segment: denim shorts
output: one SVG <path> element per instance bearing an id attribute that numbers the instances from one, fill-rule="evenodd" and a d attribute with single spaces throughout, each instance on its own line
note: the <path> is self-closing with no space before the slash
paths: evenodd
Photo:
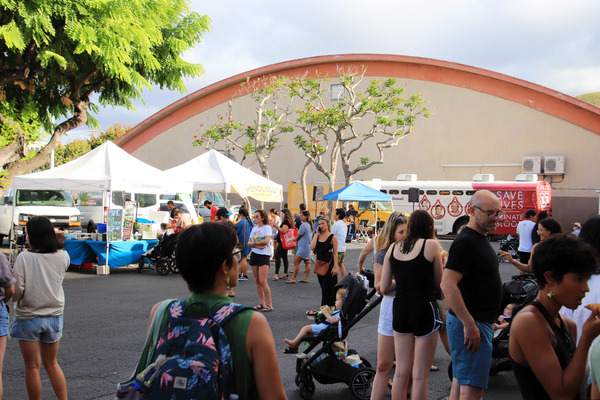
<path id="1" fill-rule="evenodd" d="M 479 322 L 475 322 L 480 331 L 481 340 L 480 344 L 480 348 L 476 353 L 467 349 L 464 343 L 464 332 L 463 325 L 459 319 L 450 313 L 448 313 L 446 319 L 447 332 L 451 351 L 453 377 L 457 379 L 458 384 L 462 386 L 468 385 L 480 388 L 487 388 L 492 354 L 492 345 L 493 329 L 492 324 Z"/>
<path id="2" fill-rule="evenodd" d="M 9 314 L 7 310 L 5 302 L 2 300 L 0 300 L 0 337 L 8 335 L 9 331 Z"/>
<path id="3" fill-rule="evenodd" d="M 63 326 L 63 314 L 57 316 L 41 317 L 37 317 L 25 320 L 20 320 L 15 318 L 11 324 L 10 331 L 10 337 L 18 340 L 33 341 L 41 341 L 45 343 L 54 343 L 60 340 L 62 336 Z"/>

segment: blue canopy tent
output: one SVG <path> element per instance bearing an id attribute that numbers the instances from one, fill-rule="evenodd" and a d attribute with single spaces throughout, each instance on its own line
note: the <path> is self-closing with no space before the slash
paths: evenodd
<path id="1" fill-rule="evenodd" d="M 392 202 L 392 197 L 388 194 L 382 192 L 359 182 L 354 182 L 349 185 L 336 191 L 323 196 L 323 200 L 350 201 L 361 201 L 382 202 Z M 377 219 L 377 207 L 375 207 L 375 222 Z M 376 236 L 376 227 L 374 233 Z M 374 224 L 377 225 L 377 222 Z"/>

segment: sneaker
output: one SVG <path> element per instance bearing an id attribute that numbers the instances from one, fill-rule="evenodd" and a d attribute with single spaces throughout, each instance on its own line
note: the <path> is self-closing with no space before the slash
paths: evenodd
<path id="1" fill-rule="evenodd" d="M 248 280 L 248 276 L 241 274 L 240 274 L 238 278 L 239 281 L 246 281 Z"/>

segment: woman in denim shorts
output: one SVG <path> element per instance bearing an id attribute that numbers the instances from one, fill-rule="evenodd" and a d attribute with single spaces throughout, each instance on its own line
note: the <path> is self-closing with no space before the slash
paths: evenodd
<path id="1" fill-rule="evenodd" d="M 0 252 L 0 286 L 3 290 L 0 293 L 0 399 L 2 398 L 3 392 L 2 378 L 3 362 L 7 343 L 9 319 L 8 307 L 5 303 L 11 299 L 14 293 L 14 287 L 15 279 L 10 268 L 9 262 L 4 254 Z"/>
<path id="2" fill-rule="evenodd" d="M 41 398 L 40 370 L 42 362 L 49 377 L 56 396 L 60 400 L 67 399 L 67 389 L 64 375 L 56 360 L 63 327 L 64 293 L 62 286 L 65 273 L 70 263 L 69 255 L 61 249 L 51 222 L 45 217 L 33 217 L 26 224 L 26 237 L 31 250 L 23 252 L 17 257 L 14 268 L 16 281 L 13 299 L 16 303 L 15 316 L 10 328 L 10 336 L 18 341 L 24 360 L 26 372 L 26 387 L 29 398 Z"/>

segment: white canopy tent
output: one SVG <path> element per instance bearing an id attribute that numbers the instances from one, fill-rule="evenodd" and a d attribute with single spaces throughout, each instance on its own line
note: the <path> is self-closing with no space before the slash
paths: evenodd
<path id="1" fill-rule="evenodd" d="M 107 142 L 88 153 L 68 163 L 52 169 L 15 177 L 13 185 L 14 189 L 51 189 L 72 191 L 77 190 L 95 191 L 99 190 L 120 191 L 157 194 L 166 193 L 191 193 L 192 189 L 190 184 L 184 179 L 176 181 L 162 171 L 143 162 L 123 150 L 112 142 Z"/>
<path id="2" fill-rule="evenodd" d="M 13 185 L 14 189 L 49 189 L 73 191 L 77 190 L 86 191 L 124 191 L 138 193 L 161 194 L 192 193 L 192 187 L 190 183 L 184 180 L 175 181 L 166 173 L 139 160 L 111 142 L 107 142 L 86 154 L 70 162 L 52 169 L 14 177 Z M 107 241 L 107 250 L 106 263 L 108 271 L 108 250 L 109 246 Z"/>
<path id="3" fill-rule="evenodd" d="M 276 183 L 244 167 L 215 150 L 209 151 L 185 163 L 164 171 L 177 179 L 193 182 L 193 190 L 236 192 L 242 197 L 250 197 L 262 202 L 282 202 L 283 196 L 283 186 Z"/>

